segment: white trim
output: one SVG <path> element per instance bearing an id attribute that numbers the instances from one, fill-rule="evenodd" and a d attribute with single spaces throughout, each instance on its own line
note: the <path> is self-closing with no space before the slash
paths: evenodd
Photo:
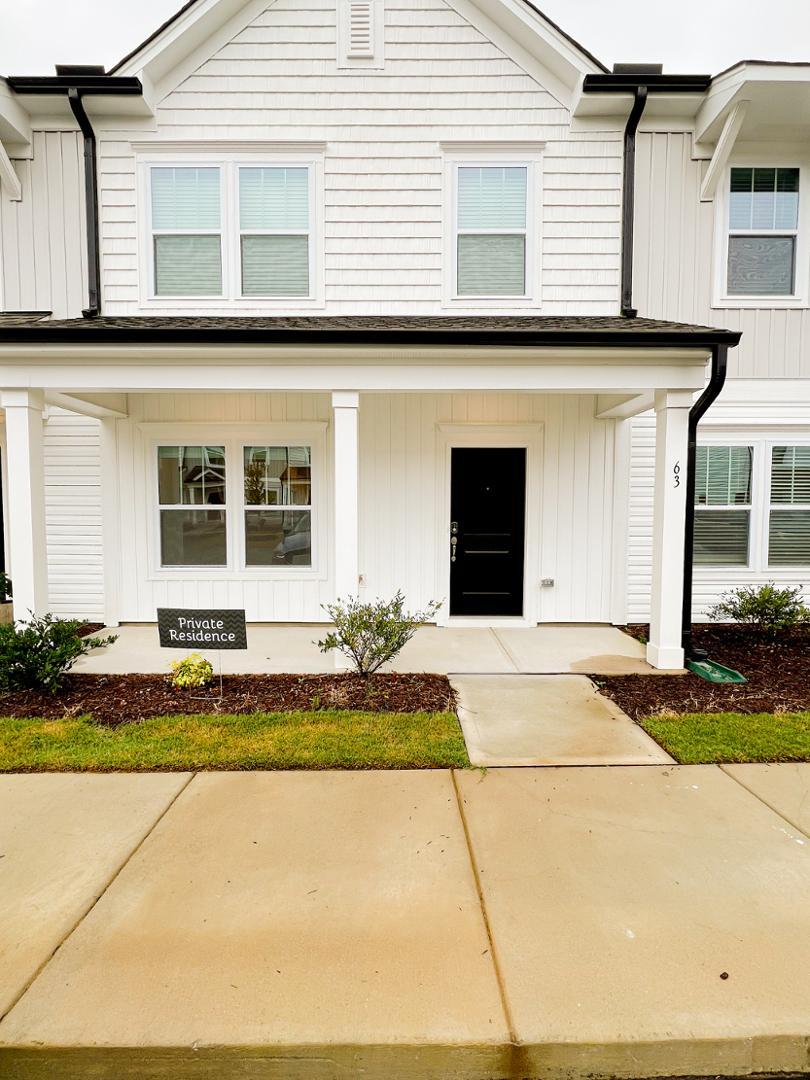
<path id="1" fill-rule="evenodd" d="M 189 581 L 203 578 L 219 581 L 289 581 L 326 580 L 328 573 L 328 496 L 325 422 L 270 422 L 258 426 L 254 423 L 244 425 L 212 421 L 185 423 L 138 423 L 135 428 L 142 444 L 141 457 L 146 485 L 147 565 L 147 581 Z M 243 476 L 243 447 L 247 445 L 309 445 L 312 451 L 311 472 L 311 522 L 312 562 L 310 566 L 245 567 Z M 227 554 L 225 566 L 166 567 L 160 566 L 160 521 L 157 484 L 156 449 L 159 445 L 224 445 L 226 466 L 226 501 L 225 505 Z"/>
<path id="2" fill-rule="evenodd" d="M 763 150 L 754 157 L 749 154 L 733 156 L 726 166 L 714 198 L 714 231 L 711 309 L 794 309 L 810 307 L 810 155 L 788 156 L 774 148 Z M 799 168 L 799 205 L 797 230 L 734 230 L 735 235 L 796 235 L 794 278 L 794 293 L 788 296 L 770 295 L 763 296 L 733 295 L 727 292 L 727 264 L 728 260 L 730 175 L 732 168 Z"/>
<path id="3" fill-rule="evenodd" d="M 4 195 L 11 201 L 22 201 L 22 185 L 5 148 L 0 141 L 0 186 Z"/>
<path id="4" fill-rule="evenodd" d="M 746 100 L 737 102 L 727 117 L 704 175 L 700 193 L 700 201 L 709 201 L 713 199 L 719 182 L 724 173 L 726 166 L 743 123 L 750 103 Z"/>
<path id="5" fill-rule="evenodd" d="M 436 425 L 437 443 L 437 461 L 441 464 L 436 486 L 436 558 L 434 595 L 442 598 L 442 605 L 436 617 L 436 624 L 442 626 L 452 625 L 505 626 L 533 626 L 537 624 L 539 609 L 539 567 L 541 547 L 541 524 L 540 517 L 544 424 L 452 424 L 440 423 Z M 449 611 L 450 579 L 450 553 L 449 536 L 452 452 L 453 447 L 498 447 L 526 449 L 526 469 L 523 616 L 506 618 L 501 616 L 487 617 L 451 617 Z"/>
<path id="6" fill-rule="evenodd" d="M 136 159 L 137 189 L 136 231 L 138 242 L 139 288 L 139 309 L 140 313 L 186 314 L 198 311 L 219 313 L 236 310 L 244 314 L 256 312 L 263 313 L 289 309 L 291 304 L 298 308 L 318 309 L 323 307 L 325 290 L 324 249 L 324 185 L 323 152 L 313 147 L 323 147 L 323 143 L 311 144 L 307 151 L 298 155 L 284 155 L 280 149 L 244 150 L 179 150 L 173 153 L 153 151 L 141 153 L 138 144 L 132 143 L 138 154 Z M 240 167 L 307 168 L 309 173 L 309 294 L 305 296 L 243 296 L 241 292 L 239 196 L 239 171 Z M 185 230 L 153 230 L 151 222 L 151 168 L 218 168 L 220 173 L 220 228 L 216 230 L 190 229 L 189 234 L 216 233 L 221 237 L 222 269 L 222 293 L 210 296 L 159 296 L 155 294 L 154 275 L 153 236 L 160 233 L 181 234 Z"/>
<path id="7" fill-rule="evenodd" d="M 511 142 L 497 143 L 490 141 L 479 144 L 447 141 L 440 143 L 443 158 L 442 307 L 449 310 L 514 309 L 541 309 L 542 223 L 543 217 L 542 170 L 542 154 L 544 143 L 522 143 L 520 151 Z M 493 165 L 521 167 L 527 169 L 525 276 L 525 293 L 519 296 L 482 296 L 458 295 L 456 287 L 457 269 L 458 167 L 485 167 Z M 492 230 L 498 232 L 524 232 L 524 230 Z"/>

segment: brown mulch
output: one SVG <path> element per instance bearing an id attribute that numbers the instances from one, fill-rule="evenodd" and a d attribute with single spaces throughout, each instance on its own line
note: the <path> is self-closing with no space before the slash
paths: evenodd
<path id="1" fill-rule="evenodd" d="M 743 684 L 713 684 L 693 674 L 660 676 L 642 675 L 599 677 L 595 680 L 603 692 L 634 720 L 663 711 L 679 713 L 707 713 L 718 712 L 767 713 L 810 710 L 810 630 L 806 629 L 793 632 L 776 641 L 761 638 L 750 630 L 734 625 L 711 624 L 693 626 L 694 644 L 706 650 L 709 658 L 743 674 L 748 681 Z M 624 629 L 640 639 L 646 639 L 647 626 L 631 626 Z"/>
<path id="2" fill-rule="evenodd" d="M 0 696 L 0 715 L 54 719 L 90 714 L 97 723 L 113 726 L 129 721 L 164 715 L 199 713 L 239 713 L 325 710 L 330 709 L 388 712 L 436 712 L 455 709 L 455 696 L 446 676 L 430 674 L 376 674 L 364 680 L 352 673 L 322 675 L 231 675 L 223 677 L 223 696 L 220 700 L 219 679 L 204 688 L 176 689 L 167 676 L 155 674 L 103 675 L 80 674 L 68 675 L 59 694 L 50 695 L 32 691 L 17 691 Z"/>
<path id="3" fill-rule="evenodd" d="M 80 637 L 92 636 L 99 635 L 105 628 L 105 624 L 96 622 L 85 622 L 80 625 L 77 631 Z M 115 633 L 115 631 L 110 631 L 110 633 Z"/>

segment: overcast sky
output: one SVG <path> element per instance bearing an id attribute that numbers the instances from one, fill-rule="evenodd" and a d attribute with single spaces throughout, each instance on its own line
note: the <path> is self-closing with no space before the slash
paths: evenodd
<path id="1" fill-rule="evenodd" d="M 739 59 L 810 60 L 810 0 L 651 0 L 539 0 L 538 7 L 610 67 L 615 61 L 662 61 L 666 72 L 716 73 Z M 97 63 L 110 67 L 178 9 L 183 0 L 0 0 L 0 74 L 51 74 L 55 63 Z"/>

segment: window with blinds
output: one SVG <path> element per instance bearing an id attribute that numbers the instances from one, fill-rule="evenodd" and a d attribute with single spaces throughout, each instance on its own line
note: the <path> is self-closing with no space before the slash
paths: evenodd
<path id="1" fill-rule="evenodd" d="M 153 256 L 154 292 L 156 296 L 220 296 L 222 292 L 221 179 L 219 167 L 156 167 L 151 169 L 151 213 Z"/>
<path id="2" fill-rule="evenodd" d="M 727 263 L 727 291 L 730 296 L 792 296 L 795 292 L 800 170 L 796 168 L 734 168 L 730 170 L 728 258 Z"/>
<path id="3" fill-rule="evenodd" d="M 724 566 L 747 566 L 749 559 L 749 544 L 752 492 L 752 472 L 753 448 L 749 446 L 731 446 L 705 445 L 697 447 L 695 493 L 694 562 L 699 565 Z"/>
<path id="4" fill-rule="evenodd" d="M 310 219 L 309 168 L 302 167 L 244 167 L 239 169 L 239 199 L 241 290 L 243 296 L 308 296 L 310 291 L 309 275 Z"/>
<path id="5" fill-rule="evenodd" d="M 810 446 L 798 446 L 774 445 L 771 449 L 770 474 L 770 502 L 768 528 L 768 564 L 773 567 L 786 566 L 810 566 Z"/>
<path id="6" fill-rule="evenodd" d="M 524 165 L 459 165 L 457 169 L 456 250 L 456 294 L 460 296 L 508 296 L 521 297 L 526 295 L 528 167 Z"/>

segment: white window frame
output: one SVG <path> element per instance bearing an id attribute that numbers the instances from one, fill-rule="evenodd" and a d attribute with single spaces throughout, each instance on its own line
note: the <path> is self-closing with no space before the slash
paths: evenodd
<path id="1" fill-rule="evenodd" d="M 541 305 L 541 285 L 542 159 L 543 143 L 486 144 L 464 144 L 442 143 L 443 159 L 443 307 L 453 309 L 538 309 Z M 527 168 L 525 275 L 525 292 L 521 295 L 459 295 L 457 289 L 458 211 L 458 170 L 462 167 L 505 166 Z M 524 230 L 499 229 L 487 230 L 475 230 L 475 233 L 511 233 L 522 234 Z"/>
<path id="2" fill-rule="evenodd" d="M 141 310 L 173 314 L 201 311 L 217 313 L 237 309 L 244 313 L 319 308 L 324 306 L 324 269 L 323 246 L 324 231 L 323 158 L 322 143 L 304 151 L 293 145 L 271 149 L 249 149 L 213 150 L 202 143 L 200 149 L 158 153 L 153 150 L 137 155 L 138 188 L 139 288 Z M 305 296 L 243 296 L 241 292 L 241 234 L 260 235 L 264 230 L 241 230 L 239 209 L 239 171 L 241 167 L 288 168 L 307 168 L 309 172 L 309 293 Z M 160 296 L 156 294 L 153 237 L 157 233 L 179 234 L 177 230 L 152 230 L 151 168 L 217 167 L 220 171 L 220 196 L 222 271 L 222 293 L 214 295 Z M 267 235 L 280 235 L 287 230 L 266 230 Z M 194 229 L 188 232 L 199 234 L 215 231 Z M 289 230 L 290 235 L 301 235 L 303 230 Z"/>
<path id="3" fill-rule="evenodd" d="M 760 154 L 753 158 L 749 156 L 733 158 L 727 166 L 715 197 L 715 229 L 712 307 L 720 309 L 755 309 L 804 308 L 810 306 L 810 182 L 810 158 L 773 151 Z M 751 230 L 734 230 L 733 235 L 795 235 L 794 293 L 790 295 L 738 295 L 729 293 L 727 276 L 730 228 L 729 218 L 731 168 L 795 168 L 799 170 L 799 208 L 797 229 Z"/>
<path id="4" fill-rule="evenodd" d="M 780 439 L 771 439 L 766 444 L 767 500 L 765 505 L 764 542 L 765 569 L 769 572 L 784 572 L 800 576 L 810 576 L 810 564 L 782 564 L 774 565 L 770 564 L 770 518 L 773 510 L 794 512 L 803 510 L 810 511 L 810 502 L 797 504 L 773 503 L 771 498 L 772 476 L 771 464 L 773 446 L 810 446 L 810 436 L 802 439 L 787 435 Z"/>
<path id="5" fill-rule="evenodd" d="M 789 565 L 769 566 L 768 555 L 769 524 L 771 504 L 771 450 L 774 445 L 810 446 L 810 435 L 806 427 L 769 428 L 752 432 L 751 426 L 730 425 L 699 431 L 698 445 L 749 446 L 753 449 L 748 562 L 747 566 L 719 566 L 695 563 L 694 574 L 704 581 L 714 581 L 721 572 L 726 586 L 733 587 L 757 578 L 795 583 L 795 579 L 810 578 L 810 567 L 803 565 Z M 777 504 L 777 508 L 783 508 L 785 504 Z"/>
<path id="6" fill-rule="evenodd" d="M 328 520 L 327 483 L 328 467 L 325 422 L 291 423 L 270 423 L 261 426 L 224 424 L 213 422 L 172 424 L 154 423 L 138 424 L 138 430 L 143 443 L 147 506 L 148 554 L 148 581 L 268 581 L 325 580 L 328 572 Z M 225 566 L 166 567 L 161 565 L 160 528 L 160 509 L 159 501 L 157 448 L 162 445 L 221 445 L 225 447 L 226 473 L 226 541 L 227 561 Z M 312 565 L 246 566 L 244 510 L 260 509 L 244 502 L 244 446 L 309 446 L 311 450 L 311 529 Z"/>

